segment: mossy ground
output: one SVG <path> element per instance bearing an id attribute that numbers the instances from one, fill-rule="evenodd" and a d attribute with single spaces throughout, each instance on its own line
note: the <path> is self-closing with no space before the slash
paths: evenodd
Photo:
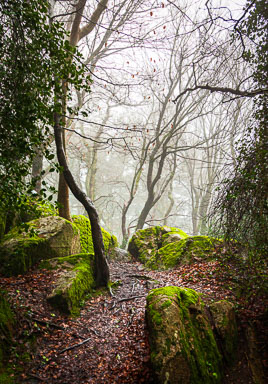
<path id="1" fill-rule="evenodd" d="M 222 369 L 221 357 L 210 325 L 203 311 L 203 303 L 198 293 L 190 289 L 175 287 L 166 287 L 157 289 L 151 291 L 147 297 L 146 314 L 150 332 L 151 359 L 154 369 L 162 383 L 166 377 L 167 383 L 179 383 L 174 379 L 174 375 L 182 378 L 180 383 L 189 384 L 220 383 L 221 379 L 221 367 Z"/>

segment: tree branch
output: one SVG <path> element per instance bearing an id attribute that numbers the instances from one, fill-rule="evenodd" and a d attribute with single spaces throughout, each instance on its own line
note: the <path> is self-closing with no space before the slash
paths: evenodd
<path id="1" fill-rule="evenodd" d="M 200 89 L 203 90 L 208 90 L 212 93 L 215 92 L 232 94 L 236 95 L 240 97 L 254 97 L 258 95 L 262 95 L 267 93 L 268 92 L 268 88 L 261 88 L 249 91 L 244 91 L 227 87 L 217 87 L 211 86 L 207 85 L 196 85 L 195 87 L 191 88 L 187 88 L 176 97 L 173 101 L 175 104 L 178 100 L 178 99 L 188 92 L 192 92 Z"/>

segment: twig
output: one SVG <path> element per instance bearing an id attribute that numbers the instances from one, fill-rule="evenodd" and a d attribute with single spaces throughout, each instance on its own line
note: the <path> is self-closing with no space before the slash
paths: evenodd
<path id="1" fill-rule="evenodd" d="M 135 274 L 129 274 L 125 276 L 128 277 L 132 277 L 143 280 L 155 280 L 149 277 L 150 276 Z"/>
<path id="2" fill-rule="evenodd" d="M 146 295 L 140 295 L 138 296 L 133 296 L 126 298 L 119 299 L 118 301 L 113 303 L 112 307 L 109 308 L 109 310 L 113 309 L 117 303 L 121 303 L 120 302 L 132 300 L 138 298 L 142 298 Z"/>
<path id="3" fill-rule="evenodd" d="M 58 352 L 58 354 L 61 354 L 69 350 L 71 350 L 84 344 L 91 340 L 90 336 L 89 338 L 86 339 L 81 342 L 66 348 Z"/>

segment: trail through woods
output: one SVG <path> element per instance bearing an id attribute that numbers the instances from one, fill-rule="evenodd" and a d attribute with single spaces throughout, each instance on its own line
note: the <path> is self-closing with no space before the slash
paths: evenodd
<path id="1" fill-rule="evenodd" d="M 185 265 L 171 271 L 148 271 L 139 263 L 122 263 L 114 262 L 110 264 L 111 280 L 117 284 L 112 290 L 113 296 L 106 292 L 87 299 L 83 304 L 80 316 L 74 320 L 61 315 L 47 304 L 46 297 L 51 289 L 51 283 L 55 277 L 56 271 L 33 270 L 28 274 L 14 278 L 2 278 L 0 287 L 9 292 L 11 304 L 16 310 L 19 322 L 17 340 L 21 347 L 21 353 L 15 352 L 9 362 L 21 368 L 18 383 L 47 384 L 63 384 L 76 383 L 87 384 L 154 383 L 149 360 L 149 346 L 145 318 L 146 296 L 150 289 L 170 285 L 174 285 L 191 288 L 203 293 L 203 301 L 208 302 L 222 299 L 237 300 L 234 291 L 235 284 L 228 272 L 229 267 L 221 268 L 219 261 L 207 262 L 198 261 L 191 265 Z M 249 384 L 253 383 L 249 372 L 246 352 L 241 351 L 236 367 L 226 374 L 224 383 Z M 249 321 L 257 321 L 263 310 L 263 303 L 261 299 L 248 300 L 244 304 L 241 296 L 241 328 Z M 35 339 L 35 350 L 32 352 L 31 342 Z M 25 357 L 25 351 L 30 353 L 29 362 Z"/>

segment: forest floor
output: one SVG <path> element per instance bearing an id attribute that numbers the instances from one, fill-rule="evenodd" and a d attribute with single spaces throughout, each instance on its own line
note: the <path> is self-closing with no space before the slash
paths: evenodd
<path id="1" fill-rule="evenodd" d="M 106 291 L 89 297 L 83 303 L 80 316 L 74 319 L 62 315 L 47 305 L 46 296 L 51 290 L 51 284 L 58 272 L 34 269 L 25 275 L 11 278 L 1 278 L 0 288 L 8 291 L 11 304 L 17 313 L 18 323 L 16 340 L 18 347 L 14 348 L 9 364 L 17 367 L 18 376 L 15 382 L 21 384 L 70 384 L 114 384 L 153 383 L 149 354 L 149 347 L 145 316 L 146 297 L 150 289 L 170 285 L 191 288 L 203 294 L 202 298 L 207 303 L 217 300 L 226 299 L 235 303 L 240 318 L 239 327 L 240 333 L 250 323 L 256 325 L 258 332 L 258 346 L 263 366 L 267 368 L 267 356 L 264 352 L 266 343 L 263 317 L 267 303 L 261 293 L 261 275 L 240 266 L 231 261 L 225 263 L 218 261 L 204 262 L 197 260 L 194 264 L 181 266 L 171 271 L 148 271 L 139 263 L 125 263 L 111 262 L 110 267 L 111 279 L 114 283 L 113 296 Z M 249 367 L 248 355 L 242 344 L 234 368 L 225 373 L 224 384 L 252 384 L 253 380 Z M 33 339 L 35 347 L 33 351 Z"/>

